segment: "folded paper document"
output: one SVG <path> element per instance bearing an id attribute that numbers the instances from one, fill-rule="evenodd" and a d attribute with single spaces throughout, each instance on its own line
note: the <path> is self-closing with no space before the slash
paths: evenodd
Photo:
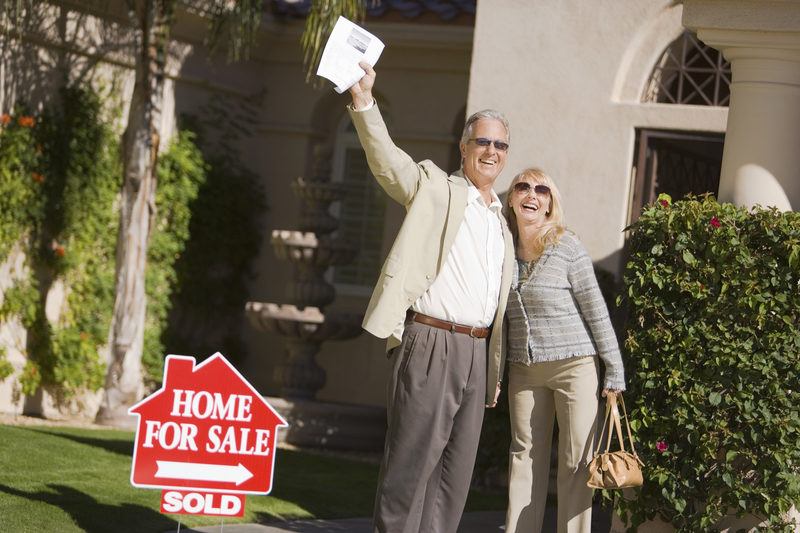
<path id="1" fill-rule="evenodd" d="M 345 18 L 340 16 L 336 23 L 323 51 L 317 74 L 333 82 L 336 92 L 341 93 L 348 89 L 364 76 L 364 72 L 358 64 L 361 60 L 375 66 L 384 48 L 384 44 L 377 37 Z"/>

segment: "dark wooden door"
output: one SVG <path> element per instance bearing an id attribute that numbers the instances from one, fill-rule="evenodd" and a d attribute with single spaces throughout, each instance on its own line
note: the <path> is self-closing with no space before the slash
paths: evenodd
<path id="1" fill-rule="evenodd" d="M 635 155 L 635 176 L 634 191 L 631 208 L 631 222 L 636 222 L 643 206 L 655 201 L 660 193 L 669 194 L 673 200 L 679 200 L 688 194 L 718 193 L 724 135 L 716 133 L 700 133 L 642 129 L 638 131 Z"/>

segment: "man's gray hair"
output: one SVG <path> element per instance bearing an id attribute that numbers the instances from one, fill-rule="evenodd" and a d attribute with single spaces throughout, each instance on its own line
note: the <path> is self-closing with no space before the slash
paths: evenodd
<path id="1" fill-rule="evenodd" d="M 507 140 L 510 144 L 510 130 L 508 121 L 504 115 L 500 112 L 492 109 L 485 109 L 472 114 L 466 121 L 462 132 L 461 143 L 466 143 L 471 136 L 474 123 L 481 119 L 491 119 L 499 121 L 502 123 L 506 131 L 508 139 Z"/>

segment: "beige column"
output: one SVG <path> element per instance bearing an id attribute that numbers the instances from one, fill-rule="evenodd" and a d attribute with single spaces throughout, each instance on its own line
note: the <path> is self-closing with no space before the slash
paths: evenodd
<path id="1" fill-rule="evenodd" d="M 800 210 L 800 0 L 685 0 L 682 24 L 697 33 L 700 40 L 722 52 L 725 58 L 731 62 L 732 74 L 731 95 L 719 193 L 719 200 L 746 206 L 775 206 L 782 210 Z"/>

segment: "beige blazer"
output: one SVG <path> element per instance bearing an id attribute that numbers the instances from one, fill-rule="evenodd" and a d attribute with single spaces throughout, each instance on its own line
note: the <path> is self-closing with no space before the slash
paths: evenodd
<path id="1" fill-rule="evenodd" d="M 393 143 L 376 105 L 367 111 L 357 112 L 350 110 L 350 114 L 367 157 L 369 167 L 381 187 L 396 201 L 406 208 L 406 216 L 385 262 L 369 303 L 363 323 L 363 328 L 379 338 L 387 338 L 387 351 L 400 344 L 407 310 L 429 287 L 439 272 L 447 257 L 463 218 L 467 202 L 467 180 L 459 173 L 449 175 L 428 160 L 418 163 Z M 496 386 L 501 381 L 505 357 L 505 338 L 503 322 L 514 264 L 514 251 L 511 234 L 503 217 L 499 215 L 504 236 L 505 251 L 498 305 L 488 343 L 486 404 L 493 402 Z"/>

